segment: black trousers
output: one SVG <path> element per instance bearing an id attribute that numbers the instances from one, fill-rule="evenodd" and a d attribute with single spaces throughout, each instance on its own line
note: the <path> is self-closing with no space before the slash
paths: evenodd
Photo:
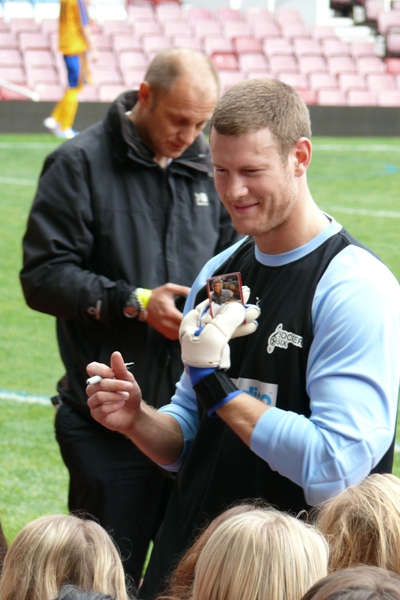
<path id="1" fill-rule="evenodd" d="M 92 419 L 80 413 L 66 404 L 62 404 L 57 412 L 55 421 L 56 437 L 60 447 L 61 454 L 70 475 L 68 506 L 70 513 L 93 518 L 109 531 L 120 549 L 126 574 L 133 578 L 135 586 L 139 584 L 149 544 L 153 539 L 164 514 L 170 490 L 171 482 L 161 470 L 138 450 L 132 442 L 120 434 L 106 429 Z"/>

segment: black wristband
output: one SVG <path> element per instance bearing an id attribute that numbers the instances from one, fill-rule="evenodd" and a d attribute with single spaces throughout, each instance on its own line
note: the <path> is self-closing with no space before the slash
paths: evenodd
<path id="1" fill-rule="evenodd" d="M 216 412 L 212 409 L 218 405 L 230 394 L 238 390 L 225 371 L 217 370 L 203 378 L 203 379 L 193 386 L 198 398 L 208 414 Z"/>

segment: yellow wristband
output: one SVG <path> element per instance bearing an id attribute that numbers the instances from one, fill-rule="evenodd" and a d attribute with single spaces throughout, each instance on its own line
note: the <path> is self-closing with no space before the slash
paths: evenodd
<path id="1" fill-rule="evenodd" d="M 152 294 L 152 290 L 143 288 L 135 288 L 135 293 L 139 301 L 145 310 L 146 310 L 151 296 Z"/>

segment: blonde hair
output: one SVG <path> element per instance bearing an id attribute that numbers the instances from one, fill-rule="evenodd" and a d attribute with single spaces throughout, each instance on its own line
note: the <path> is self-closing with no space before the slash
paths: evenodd
<path id="1" fill-rule="evenodd" d="M 328 547 L 323 537 L 317 529 L 289 515 L 272 508 L 255 510 L 228 518 L 217 527 L 202 550 L 196 565 L 192 596 L 193 600 L 233 600 L 245 598 L 251 600 L 296 600 L 319 579 L 327 575 Z"/>
<path id="2" fill-rule="evenodd" d="M 366 478 L 359 484 L 346 489 L 338 495 L 326 501 L 317 507 L 316 518 L 316 524 L 325 536 L 330 546 L 329 570 L 333 571 L 359 564 L 365 564 L 374 565 L 388 569 L 400 574 L 400 480 L 392 474 L 372 474 Z"/>
<path id="3" fill-rule="evenodd" d="M 69 515 L 49 515 L 38 518 L 27 524 L 17 535 L 7 551 L 0 581 L 0 600 L 52 600 L 56 598 L 62 585 L 68 583 L 74 584 L 83 590 L 88 590 L 108 594 L 116 600 L 127 600 L 124 571 L 118 550 L 108 533 L 96 522 Z"/>

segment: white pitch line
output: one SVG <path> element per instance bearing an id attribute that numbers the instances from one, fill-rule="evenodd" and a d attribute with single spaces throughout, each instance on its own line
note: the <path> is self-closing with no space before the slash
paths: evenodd
<path id="1" fill-rule="evenodd" d="M 346 214 L 358 215 L 362 216 L 382 218 L 393 218 L 397 219 L 400 218 L 400 212 L 390 211 L 377 211 L 362 209 L 358 209 L 346 207 L 336 206 L 329 206 L 329 212 L 337 211 L 342 212 Z"/>
<path id="2" fill-rule="evenodd" d="M 10 178 L 4 177 L 0 177 L 0 184 L 18 185 L 23 186 L 29 186 L 37 184 L 37 180 L 21 179 Z"/>
<path id="3" fill-rule="evenodd" d="M 0 390 L 0 400 L 13 400 L 18 402 L 47 405 L 51 406 L 50 397 L 43 396 L 37 395 L 32 395 L 25 393 L 21 392 L 17 392 L 5 390 Z"/>
<path id="4" fill-rule="evenodd" d="M 355 145 L 333 144 L 320 144 L 314 141 L 313 144 L 313 150 L 331 151 L 335 151 L 362 152 L 380 152 L 395 151 L 400 152 L 400 144 L 396 145 L 387 145 L 381 144 L 373 145 L 359 144 L 361 145 L 353 144 Z"/>

